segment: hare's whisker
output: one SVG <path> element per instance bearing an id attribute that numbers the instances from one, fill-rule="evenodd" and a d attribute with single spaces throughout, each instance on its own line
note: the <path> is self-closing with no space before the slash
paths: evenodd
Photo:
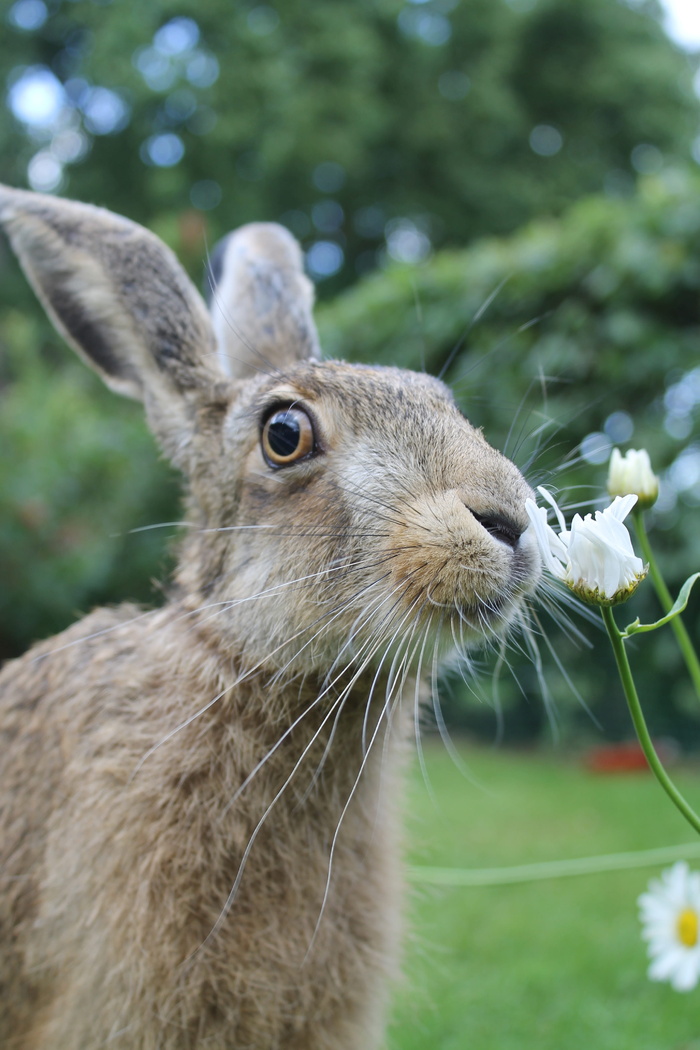
<path id="1" fill-rule="evenodd" d="M 556 706 L 548 686 L 544 672 L 540 649 L 533 631 L 525 631 L 524 636 L 530 655 L 531 661 L 534 667 L 542 698 L 552 734 L 555 741 L 559 740 L 559 731 Z"/>
<path id="2" fill-rule="evenodd" d="M 65 644 L 54 648 L 48 651 L 31 657 L 31 663 L 37 663 L 48 657 L 81 644 L 107 635 L 147 618 L 157 615 L 160 611 L 159 609 L 151 609 L 111 626 L 89 634 Z"/>
<path id="3" fill-rule="evenodd" d="M 415 644 L 409 651 L 409 647 L 416 632 L 420 625 L 425 603 L 420 603 L 417 608 L 403 660 L 400 672 L 401 681 L 397 690 L 397 700 L 402 697 L 407 678 L 412 672 L 416 655 L 421 643 L 421 637 L 426 638 L 426 628 L 425 625 Z M 389 712 L 387 720 L 387 731 L 385 735 L 382 758 L 380 765 L 380 782 L 384 779 L 383 774 L 386 767 L 387 752 L 390 738 L 393 728 L 392 720 L 393 716 L 393 707 Z M 389 689 L 389 682 L 386 687 Z M 377 807 L 379 803 L 378 798 Z"/>
<path id="4" fill-rule="evenodd" d="M 279 582 L 254 594 L 239 598 L 233 598 L 214 603 L 209 606 L 199 607 L 198 611 L 217 606 L 225 607 L 218 612 L 226 612 L 240 605 L 266 597 L 275 597 L 282 591 L 308 581 L 329 575 L 331 572 L 340 571 L 348 568 L 346 563 L 333 566 L 328 566 L 319 571 Z M 362 564 L 356 561 L 355 565 Z"/>
<path id="5" fill-rule="evenodd" d="M 334 680 L 327 684 L 324 682 L 322 690 L 310 705 L 287 728 L 274 745 L 256 765 L 236 791 L 222 812 L 222 819 L 231 807 L 238 799 L 255 776 L 299 724 L 329 693 L 335 684 L 339 681 L 349 668 L 351 664 L 347 664 Z M 348 689 L 354 685 L 365 669 L 368 661 L 366 661 L 356 673 L 349 684 Z M 370 645 L 371 639 L 367 640 L 365 647 Z M 349 599 L 347 604 L 349 605 L 352 599 Z M 370 659 L 375 654 L 371 652 Z M 292 660 L 296 658 L 296 653 Z"/>
<path id="6" fill-rule="evenodd" d="M 384 638 L 371 635 L 368 639 L 365 646 L 371 648 L 360 669 L 342 691 L 349 695 L 351 688 L 373 660 L 377 653 L 384 643 Z M 318 777 L 330 751 L 331 739 L 333 737 L 340 713 L 339 711 L 335 721 L 328 741 L 320 762 L 304 797 L 307 798 Z M 380 667 L 377 671 L 369 690 L 370 698 L 381 670 L 381 662 Z M 365 707 L 365 721 L 363 721 L 362 739 L 364 744 L 365 724 L 369 703 Z M 348 663 L 336 680 L 338 681 L 351 665 Z"/>
<path id="7" fill-rule="evenodd" d="M 293 779 L 307 754 L 312 748 L 328 721 L 333 715 L 338 704 L 345 701 L 340 696 L 332 704 L 319 726 L 303 750 L 283 784 L 265 810 L 248 840 L 233 885 L 217 919 L 204 940 L 192 955 L 202 950 L 211 939 L 215 937 L 226 917 L 234 901 L 240 885 L 246 865 L 256 839 L 267 818 Z"/>
<path id="8" fill-rule="evenodd" d="M 370 623 L 376 614 L 377 610 L 401 590 L 403 584 L 399 583 L 387 594 L 380 594 L 377 600 L 373 599 L 369 606 L 363 606 L 352 624 L 346 640 L 331 664 L 324 682 L 333 674 L 343 655 L 354 643 L 355 638 L 363 627 Z M 362 649 L 373 642 L 374 634 L 370 633 L 367 640 L 358 651 L 357 656 L 361 655 Z M 334 681 L 338 680 L 351 664 L 352 659 Z M 387 618 L 391 613 L 386 613 Z"/>
<path id="9" fill-rule="evenodd" d="M 124 535 L 131 535 L 158 529 L 173 527 L 182 528 L 189 528 L 193 529 L 198 527 L 196 524 L 188 521 L 173 521 L 167 522 L 154 523 L 131 528 L 122 532 L 110 534 L 110 539 Z"/>
<path id="10" fill-rule="evenodd" d="M 447 356 L 437 375 L 437 379 L 443 379 L 464 344 L 470 333 L 511 278 L 512 274 L 507 274 L 488 295 L 465 326 L 459 338 Z M 470 371 L 483 362 L 479 361 L 473 365 Z M 482 360 L 492 355 L 490 350 Z"/>
<path id="11" fill-rule="evenodd" d="M 368 760 L 374 743 L 382 726 L 383 720 L 390 706 L 392 694 L 391 690 L 387 689 L 386 700 L 380 712 L 368 746 L 363 755 L 359 770 L 339 818 L 332 840 L 328 862 L 327 876 L 321 906 L 318 917 L 304 960 L 304 964 L 308 961 L 313 949 L 327 903 L 332 875 L 333 860 L 340 830 L 346 815 L 354 797 L 362 775 Z M 374 679 L 368 695 L 367 708 L 371 705 L 373 694 L 378 678 L 378 672 Z M 382 663 L 390 651 L 390 645 L 385 650 Z M 402 638 L 400 645 L 404 643 Z"/>
<path id="12" fill-rule="evenodd" d="M 451 760 L 456 768 L 467 781 L 483 789 L 483 787 L 466 765 L 460 755 L 453 741 L 446 724 L 440 703 L 438 677 L 439 655 L 438 641 L 436 640 L 433 652 L 432 668 L 431 675 L 432 680 L 431 699 L 435 722 L 441 739 Z"/>
<path id="13" fill-rule="evenodd" d="M 368 749 L 366 745 L 367 724 L 372 696 L 381 672 L 383 664 L 403 625 L 410 615 L 418 599 L 416 598 L 395 629 L 390 639 L 386 641 L 387 636 L 380 636 L 379 645 L 385 645 L 385 650 L 376 672 L 368 694 L 368 700 L 365 706 L 365 716 L 363 720 L 361 739 L 363 755 L 366 755 Z M 387 622 L 398 604 L 398 601 L 389 611 L 383 622 Z M 390 691 L 391 681 L 391 667 L 387 682 L 387 691 Z M 395 661 L 400 651 L 400 643 L 393 660 Z"/>
<path id="14" fill-rule="evenodd" d="M 234 681 L 197 711 L 169 732 L 146 752 L 133 771 L 132 777 L 136 775 L 147 759 L 153 755 L 162 745 L 166 743 L 182 730 L 191 724 L 228 693 L 248 678 L 264 664 L 267 659 L 310 628 L 303 628 L 294 635 L 286 640 L 262 660 L 252 667 L 236 677 Z M 341 609 L 336 615 L 340 615 L 345 609 Z"/>
<path id="15" fill-rule="evenodd" d="M 428 771 L 424 752 L 420 722 L 421 714 L 421 687 L 423 675 L 423 662 L 427 643 L 432 629 L 433 613 L 431 613 L 424 629 L 422 645 L 419 657 L 414 689 L 413 716 L 414 734 L 419 765 L 424 783 L 435 808 L 438 808 L 437 801 Z"/>
<path id="16" fill-rule="evenodd" d="M 503 452 L 511 458 L 515 459 L 516 454 L 523 441 L 528 439 L 532 436 L 531 434 L 525 435 L 525 428 L 533 412 L 532 405 L 523 419 L 522 414 L 530 396 L 533 388 L 538 382 L 539 377 L 533 377 L 530 381 L 518 404 L 502 447 Z M 516 427 L 519 427 L 519 433 L 512 453 L 510 450 L 510 446 L 514 433 Z"/>
<path id="17" fill-rule="evenodd" d="M 539 632 L 554 662 L 570 690 L 588 716 L 596 727 L 601 730 L 601 724 L 579 691 L 565 667 L 556 649 L 548 635 L 543 629 L 537 613 L 533 610 L 532 615 L 539 629 Z M 537 644 L 534 638 L 534 632 L 530 632 L 533 638 L 534 644 Z"/>

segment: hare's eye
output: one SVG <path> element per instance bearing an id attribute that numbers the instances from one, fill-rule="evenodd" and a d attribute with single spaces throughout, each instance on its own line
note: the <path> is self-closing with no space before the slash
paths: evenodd
<path id="1" fill-rule="evenodd" d="M 312 454 L 315 450 L 315 437 L 312 423 L 308 415 L 299 408 L 291 407 L 274 412 L 264 424 L 261 441 L 264 456 L 271 466 L 279 467 L 296 462 Z"/>

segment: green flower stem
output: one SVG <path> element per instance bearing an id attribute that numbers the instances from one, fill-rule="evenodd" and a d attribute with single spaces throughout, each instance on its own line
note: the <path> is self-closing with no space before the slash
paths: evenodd
<path id="1" fill-rule="evenodd" d="M 663 609 L 665 613 L 669 613 L 673 606 L 673 599 L 662 576 L 652 550 L 645 527 L 643 511 L 635 509 L 632 515 L 637 535 L 644 559 L 649 565 L 649 573 Z M 700 699 L 700 662 L 694 648 L 692 641 L 680 616 L 676 616 L 671 622 L 671 626 L 675 633 L 680 648 L 697 694 Z"/>
<path id="2" fill-rule="evenodd" d="M 663 789 L 694 829 L 700 833 L 700 818 L 690 806 L 669 778 L 655 750 L 644 718 L 621 633 L 618 628 L 611 607 L 601 606 L 601 612 L 614 652 L 633 723 L 640 743 L 649 765 Z"/>

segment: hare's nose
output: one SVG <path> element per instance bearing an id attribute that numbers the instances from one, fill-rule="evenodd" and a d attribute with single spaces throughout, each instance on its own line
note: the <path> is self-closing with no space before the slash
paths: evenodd
<path id="1" fill-rule="evenodd" d="M 510 518 L 498 513 L 489 513 L 481 514 L 469 508 L 472 515 L 490 535 L 513 549 L 517 546 L 524 529 Z"/>

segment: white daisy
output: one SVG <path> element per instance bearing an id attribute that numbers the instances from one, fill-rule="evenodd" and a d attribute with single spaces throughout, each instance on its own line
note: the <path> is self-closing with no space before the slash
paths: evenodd
<path id="1" fill-rule="evenodd" d="M 647 451 L 630 449 L 623 457 L 618 448 L 614 448 L 610 459 L 607 487 L 610 497 L 634 494 L 638 495 L 640 509 L 651 507 L 657 500 L 659 489 L 659 479 L 653 472 Z"/>
<path id="2" fill-rule="evenodd" d="M 691 873 L 686 862 L 678 862 L 662 873 L 661 878 L 650 880 L 648 891 L 639 897 L 640 918 L 643 926 L 642 936 L 648 943 L 648 954 L 651 960 L 648 972 L 649 978 L 656 981 L 669 981 L 676 991 L 689 991 L 695 987 L 700 976 L 700 873 Z"/>
<path id="3" fill-rule="evenodd" d="M 617 496 L 607 509 L 584 516 L 574 515 L 569 531 L 562 513 L 551 494 L 541 486 L 538 490 L 554 510 L 560 527 L 558 535 L 547 523 L 547 511 L 530 500 L 526 500 L 526 508 L 546 567 L 584 601 L 597 605 L 613 605 L 626 600 L 646 575 L 647 570 L 641 560 L 634 553 L 624 519 L 637 501 L 637 495 Z"/>

